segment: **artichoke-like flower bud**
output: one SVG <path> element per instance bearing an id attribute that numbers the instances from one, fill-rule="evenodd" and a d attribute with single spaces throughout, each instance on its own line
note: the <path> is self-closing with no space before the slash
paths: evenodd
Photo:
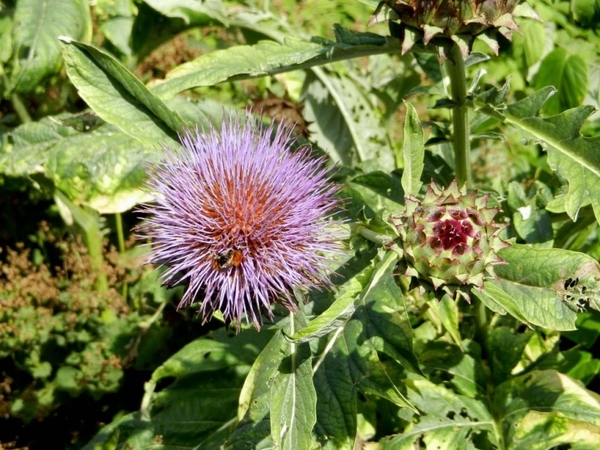
<path id="1" fill-rule="evenodd" d="M 499 209 L 488 206 L 489 194 L 478 197 L 476 191 L 466 192 L 466 189 L 459 189 L 455 179 L 447 189 L 440 189 L 432 182 L 428 187 L 423 201 L 411 196 L 405 199 L 405 209 L 403 213 L 391 216 L 390 220 L 399 233 L 404 254 L 405 275 L 414 277 L 431 284 L 436 292 L 447 293 L 454 298 L 457 292 L 469 301 L 469 288 L 482 289 L 485 278 L 495 278 L 493 266 L 504 262 L 497 253 L 509 245 L 498 236 L 504 227 L 493 220 Z"/>
<path id="2" fill-rule="evenodd" d="M 521 32 L 513 17 L 526 17 L 540 19 L 530 6 L 520 0 L 382 0 L 370 20 L 369 25 L 388 20 L 396 25 L 390 27 L 402 42 L 402 52 L 407 53 L 417 41 L 426 46 L 433 40 L 439 44 L 445 38 L 457 43 L 464 58 L 468 56 L 474 38 L 482 40 L 497 54 L 499 48 L 497 33 L 501 34 L 511 41 L 513 31 Z"/>

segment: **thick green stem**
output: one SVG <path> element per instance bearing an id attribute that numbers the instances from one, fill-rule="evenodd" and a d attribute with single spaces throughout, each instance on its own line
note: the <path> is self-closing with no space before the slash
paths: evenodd
<path id="1" fill-rule="evenodd" d="M 353 234 L 359 235 L 366 239 L 379 245 L 387 245 L 391 244 L 394 240 L 391 236 L 384 234 L 378 233 L 367 228 L 359 224 L 354 231 L 353 229 Z"/>
<path id="2" fill-rule="evenodd" d="M 471 187 L 470 154 L 470 142 L 467 97 L 467 91 L 464 62 L 459 48 L 457 44 L 453 44 L 448 58 L 445 63 L 445 67 L 450 81 L 450 90 L 451 98 L 456 105 L 452 109 L 453 137 L 453 144 L 456 178 L 459 186 L 467 185 L 467 187 Z"/>
<path id="3" fill-rule="evenodd" d="M 123 229 L 122 218 L 121 213 L 116 213 L 115 216 L 115 225 L 118 243 L 118 245 L 119 253 L 124 254 L 126 249 L 125 246 L 124 232 Z"/>
<path id="4" fill-rule="evenodd" d="M 115 225 L 118 243 L 118 247 L 120 255 L 124 255 L 126 250 L 125 243 L 124 233 L 121 213 L 115 213 Z M 121 294 L 124 299 L 127 299 L 128 291 L 128 285 L 126 281 L 124 281 L 121 290 Z"/>

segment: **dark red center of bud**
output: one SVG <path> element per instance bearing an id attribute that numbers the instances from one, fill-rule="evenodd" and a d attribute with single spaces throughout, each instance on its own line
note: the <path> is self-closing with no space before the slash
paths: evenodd
<path id="1" fill-rule="evenodd" d="M 456 253 L 463 254 L 468 248 L 467 239 L 473 236 L 473 225 L 467 220 L 448 219 L 437 223 L 433 226 L 434 236 L 430 241 L 430 245 L 435 248 L 442 248 L 446 250 L 454 249 Z"/>

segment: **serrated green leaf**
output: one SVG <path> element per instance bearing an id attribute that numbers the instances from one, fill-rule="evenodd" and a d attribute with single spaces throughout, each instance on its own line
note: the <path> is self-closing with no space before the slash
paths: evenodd
<path id="1" fill-rule="evenodd" d="M 167 74 L 165 80 L 154 85 L 151 89 L 154 94 L 161 98 L 169 98 L 180 92 L 197 87 L 214 85 L 229 80 L 239 80 L 303 69 L 338 61 L 363 56 L 394 52 L 400 50 L 397 42 L 388 42 L 381 38 L 376 45 L 372 43 L 352 45 L 348 43 L 327 41 L 313 42 L 292 38 L 288 38 L 282 43 L 263 41 L 251 46 L 238 46 L 216 51 L 179 66 Z"/>
<path id="2" fill-rule="evenodd" d="M 434 299 L 428 303 L 432 313 L 438 317 L 444 328 L 448 332 L 450 336 L 457 345 L 462 348 L 462 341 L 459 329 L 459 314 L 457 302 L 452 299 L 447 295 L 444 295 L 441 301 Z"/>
<path id="3" fill-rule="evenodd" d="M 584 205 L 591 204 L 596 219 L 600 222 L 600 175 L 591 170 L 588 164 L 582 164 L 578 161 L 566 155 L 554 147 L 548 148 L 548 163 L 552 169 L 568 181 L 568 189 L 564 196 L 560 197 L 560 200 L 563 204 L 565 210 L 572 220 L 576 221 L 580 210 Z M 579 138 L 581 145 L 581 149 L 592 155 L 594 153 L 599 154 L 598 149 L 600 145 L 600 137 L 593 140 L 586 140 Z"/>
<path id="4" fill-rule="evenodd" d="M 404 193 L 401 185 L 401 181 L 398 176 L 377 170 L 374 170 L 369 173 L 352 178 L 348 184 L 348 188 L 359 192 L 362 198 L 363 207 L 365 206 L 369 207 L 374 211 L 378 211 L 385 210 L 389 212 L 397 211 L 404 202 Z"/>
<path id="5" fill-rule="evenodd" d="M 161 442 L 166 448 L 179 446 L 193 448 L 206 441 L 212 441 L 215 434 L 219 435 L 220 429 L 230 427 L 235 420 L 235 411 L 244 377 L 244 373 L 233 368 L 227 370 L 196 373 L 182 377 L 167 388 L 157 394 L 153 402 L 150 418 L 155 436 L 161 436 Z M 203 444 L 202 448 L 217 448 L 222 441 L 211 447 Z"/>
<path id="6" fill-rule="evenodd" d="M 520 362 L 524 350 L 528 342 L 531 338 L 531 331 L 523 333 L 516 333 L 513 329 L 506 327 L 498 327 L 489 329 L 487 342 L 488 350 L 491 357 L 492 377 L 495 384 L 499 384 L 508 378 L 514 368 Z"/>
<path id="7" fill-rule="evenodd" d="M 9 61 L 10 57 L 12 53 L 12 32 L 14 23 L 13 18 L 7 15 L 3 15 L 0 19 L 0 63 L 3 64 Z"/>
<path id="8" fill-rule="evenodd" d="M 93 47 L 79 42 L 67 40 L 62 42 L 63 54 L 67 67 L 67 73 L 81 96 L 92 109 L 105 121 L 119 127 L 122 131 L 143 143 L 152 146 L 168 144 L 174 146 L 179 146 L 178 132 L 182 132 L 185 124 L 178 114 L 170 110 L 160 99 L 156 97 L 131 73 L 113 57 Z"/>
<path id="9" fill-rule="evenodd" d="M 416 412 L 416 410 L 406 398 L 397 385 L 397 381 L 382 363 L 379 358 L 376 350 L 370 345 L 365 344 L 363 332 L 364 327 L 361 321 L 353 319 L 344 327 L 343 332 L 339 338 L 344 340 L 345 347 L 347 347 L 350 358 L 347 363 L 354 382 L 360 391 L 373 395 L 377 397 L 382 397 L 399 406 L 409 408 Z"/>
<path id="10" fill-rule="evenodd" d="M 520 46 L 519 40 L 523 39 L 523 48 L 525 68 L 528 68 L 536 64 L 542 56 L 544 51 L 546 35 L 546 31 L 543 24 L 539 21 L 528 20 L 526 21 L 521 21 L 520 28 L 522 32 L 522 38 L 517 34 L 513 35 L 513 46 L 516 48 Z"/>
<path id="11" fill-rule="evenodd" d="M 481 361 L 477 350 L 478 346 L 472 341 L 464 340 L 460 346 L 441 340 L 429 340 L 419 354 L 419 359 L 422 364 L 424 372 L 431 376 L 435 376 L 439 373 L 444 373 L 443 377 L 447 388 L 451 386 L 456 393 L 472 398 L 478 398 L 486 389 L 487 383 L 486 370 Z"/>
<path id="12" fill-rule="evenodd" d="M 91 36 L 91 20 L 88 2 L 83 0 L 22 0 L 17 2 L 14 17 L 13 40 L 13 54 L 16 58 L 14 62 L 16 71 L 13 77 L 12 84 L 17 91 L 24 93 L 32 92 L 42 81 L 45 77 L 57 73 L 62 65 L 60 45 L 58 41 L 58 36 L 67 36 L 72 39 L 81 40 L 89 40 Z"/>
<path id="13" fill-rule="evenodd" d="M 64 139 L 79 134 L 73 129 L 63 125 L 57 120 L 53 118 L 44 118 L 39 121 L 35 122 L 26 123 L 12 130 L 13 148 L 6 152 L 0 153 L 0 172 L 14 176 L 22 176 L 40 172 L 42 167 L 48 160 L 52 154 L 53 147 Z"/>
<path id="14" fill-rule="evenodd" d="M 152 423 L 148 421 L 140 419 L 139 413 L 130 413 L 118 419 L 103 427 L 98 433 L 82 450 L 113 450 L 118 448 L 119 444 L 123 445 L 127 445 L 133 448 L 148 448 L 156 444 L 154 433 L 152 430 Z"/>
<path id="15" fill-rule="evenodd" d="M 600 188 L 597 181 L 600 177 L 600 137 L 588 138 L 580 135 L 580 128 L 586 120 L 595 110 L 592 106 L 582 106 L 565 111 L 560 114 L 545 118 L 538 116 L 539 111 L 550 96 L 554 93 L 555 89 L 550 86 L 539 90 L 530 96 L 513 104 L 508 105 L 505 111 L 489 105 L 485 105 L 489 113 L 501 117 L 507 122 L 520 128 L 548 145 L 549 164 L 566 177 L 569 183 L 571 194 L 564 196 L 565 202 L 565 208 L 573 220 L 577 218 L 577 213 L 582 205 L 592 203 L 596 217 L 600 218 Z M 491 96 L 488 91 L 487 97 Z"/>
<path id="16" fill-rule="evenodd" d="M 404 102 L 407 109 L 404 127 L 404 134 L 402 150 L 403 170 L 401 182 L 405 195 L 418 195 L 421 185 L 421 177 L 424 166 L 424 144 L 422 127 L 415 108 L 409 103 Z M 396 154 L 397 166 L 399 166 L 399 156 Z"/>
<path id="17" fill-rule="evenodd" d="M 563 444 L 574 450 L 594 450 L 600 440 L 600 427 L 589 423 L 570 420 L 558 412 L 549 412 L 529 411 L 518 425 L 514 437 L 514 445 L 510 446 L 510 450 L 545 450 L 549 448 L 560 448 Z"/>

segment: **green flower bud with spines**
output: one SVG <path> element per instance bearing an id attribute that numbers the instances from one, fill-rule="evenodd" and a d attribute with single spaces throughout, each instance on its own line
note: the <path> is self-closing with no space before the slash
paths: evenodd
<path id="1" fill-rule="evenodd" d="M 434 290 L 447 293 L 453 297 L 458 292 L 469 301 L 469 288 L 481 289 L 485 279 L 495 278 L 493 266 L 504 262 L 497 253 L 509 245 L 498 236 L 504 226 L 493 221 L 499 208 L 488 206 L 489 194 L 478 196 L 476 191 L 466 192 L 466 188 L 460 189 L 454 180 L 447 189 L 441 189 L 431 182 L 422 201 L 412 196 L 405 198 L 405 211 L 391 216 L 390 221 L 397 229 L 404 255 L 405 275 L 423 280 L 432 285 Z"/>

